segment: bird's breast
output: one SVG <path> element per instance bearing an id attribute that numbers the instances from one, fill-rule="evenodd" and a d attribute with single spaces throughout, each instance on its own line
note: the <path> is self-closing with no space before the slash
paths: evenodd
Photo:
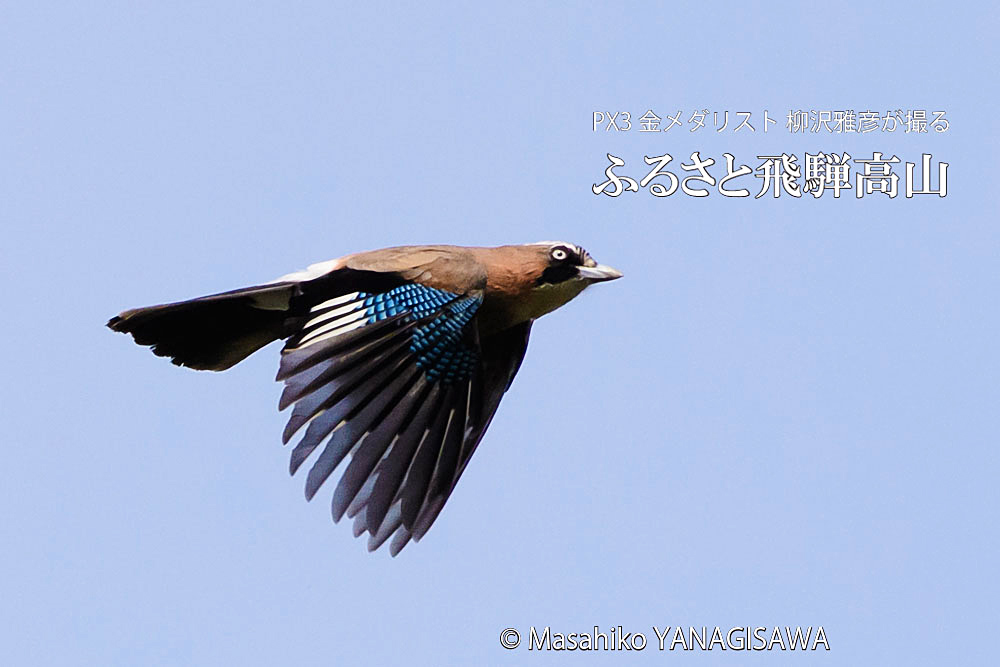
<path id="1" fill-rule="evenodd" d="M 554 285 L 544 285 L 516 294 L 487 291 L 483 304 L 477 316 L 481 333 L 488 334 L 504 330 L 527 321 L 536 319 L 559 308 L 578 295 L 586 286 L 585 281 L 571 280 Z"/>

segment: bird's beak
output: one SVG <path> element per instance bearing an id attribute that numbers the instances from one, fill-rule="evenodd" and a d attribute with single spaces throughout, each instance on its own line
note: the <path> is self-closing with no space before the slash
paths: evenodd
<path id="1" fill-rule="evenodd" d="M 593 267 L 579 266 L 578 271 L 580 277 L 593 282 L 598 282 L 614 280 L 622 277 L 624 275 L 621 272 L 609 266 L 603 265 L 598 265 Z"/>

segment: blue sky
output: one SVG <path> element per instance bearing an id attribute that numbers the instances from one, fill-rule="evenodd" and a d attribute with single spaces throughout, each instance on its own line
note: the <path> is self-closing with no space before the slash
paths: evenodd
<path id="1" fill-rule="evenodd" d="M 1 468 L 0 651 L 4 665 L 553 664 L 680 661 L 695 664 L 986 664 L 996 618 L 998 241 L 996 185 L 996 9 L 865 3 L 661 6 L 650 3 L 579 6 L 495 4 L 362 8 L 355 4 L 107 3 L 99 7 L 39 2 L 0 7 L 0 187 L 5 235 L 0 264 L 8 316 L 3 331 L 5 463 Z M 625 272 L 625 280 L 595 287 L 535 326 L 524 367 L 451 500 L 428 537 L 393 560 L 329 520 L 329 490 L 307 505 L 301 477 L 288 477 L 273 346 L 222 375 L 178 369 L 102 327 L 108 317 L 127 307 L 181 299 L 257 283 L 348 252 L 407 243 L 497 244 L 568 239 Z M 627 161 L 618 172 L 641 178 L 642 157 L 670 152 L 681 163 L 696 150 L 722 164 L 726 151 L 755 168 L 757 155 L 832 151 L 870 158 L 874 150 L 916 163 L 925 151 L 950 164 L 948 196 L 749 198 L 593 194 L 611 153 Z M 652 626 L 824 626 L 832 649 L 811 654 L 657 651 Z M 790 134 L 783 126 L 789 109 L 946 110 L 946 133 Z M 586 633 L 595 625 L 644 633 L 653 645 L 635 655 L 506 651 L 498 642 L 504 627 Z M 594 110 L 665 114 L 679 110 L 752 111 L 757 132 L 592 132 Z M 758 122 L 765 108 L 779 121 L 764 134 Z"/>

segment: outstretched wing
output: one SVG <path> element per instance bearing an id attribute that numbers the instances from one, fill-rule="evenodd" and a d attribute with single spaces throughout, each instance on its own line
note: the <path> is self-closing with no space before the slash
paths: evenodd
<path id="1" fill-rule="evenodd" d="M 136 341 L 180 365 L 209 370 L 225 370 L 272 340 L 287 339 L 277 379 L 286 381 L 280 408 L 294 407 L 283 436 L 286 443 L 300 430 L 304 431 L 291 456 L 292 473 L 318 450 L 306 480 L 306 496 L 310 499 L 343 461 L 349 460 L 333 493 L 332 514 L 337 521 L 345 514 L 355 519 L 355 534 L 370 533 L 369 548 L 373 550 L 395 535 L 390 549 L 394 556 L 411 538 L 420 539 L 433 524 L 483 435 L 525 352 L 530 322 L 481 340 L 476 318 L 482 303 L 487 274 L 473 251 L 453 246 L 392 247 L 320 263 L 267 284 L 181 302 L 129 310 L 107 322 L 112 329 L 133 335 Z"/>
<path id="2" fill-rule="evenodd" d="M 369 532 L 369 550 L 376 549 L 392 536 L 390 551 L 394 556 L 412 539 L 419 540 L 430 528 L 456 484 L 517 371 L 527 345 L 530 322 L 481 341 L 475 317 L 484 300 L 482 290 L 476 289 L 460 294 L 411 282 L 380 292 L 351 292 L 314 305 L 284 348 L 277 379 L 286 382 L 279 408 L 294 406 L 282 439 L 286 443 L 304 428 L 304 433 L 291 453 L 290 471 L 294 474 L 313 452 L 319 450 L 306 479 L 306 498 L 311 499 L 339 465 L 350 456 L 332 496 L 332 516 L 338 522 L 344 514 L 354 519 L 355 536 Z"/>

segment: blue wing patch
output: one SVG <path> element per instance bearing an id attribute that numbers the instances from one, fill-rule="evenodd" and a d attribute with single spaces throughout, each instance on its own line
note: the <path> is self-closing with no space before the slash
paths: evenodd
<path id="1" fill-rule="evenodd" d="M 379 294 L 359 293 L 359 297 L 363 298 L 363 303 L 370 324 L 396 315 L 407 313 L 418 319 L 425 317 L 432 314 L 456 298 L 456 295 L 446 291 L 415 284 L 407 284 Z"/>
<path id="2" fill-rule="evenodd" d="M 466 326 L 475 314 L 482 301 L 482 297 L 463 297 L 444 307 L 442 313 L 417 330 L 412 337 L 411 350 L 418 355 L 417 366 L 425 370 L 428 381 L 441 380 L 445 385 L 467 379 L 473 371 L 478 358 L 477 353 L 462 340 Z"/>
<path id="3" fill-rule="evenodd" d="M 478 358 L 478 354 L 463 341 L 464 331 L 482 303 L 482 296 L 459 296 L 450 292 L 415 284 L 407 284 L 384 293 L 376 294 L 360 293 L 368 320 L 370 324 L 398 315 L 419 320 L 439 312 L 432 320 L 416 329 L 412 336 L 410 350 L 417 355 L 417 367 L 425 371 L 427 380 L 450 384 L 467 379 L 474 371 Z"/>

